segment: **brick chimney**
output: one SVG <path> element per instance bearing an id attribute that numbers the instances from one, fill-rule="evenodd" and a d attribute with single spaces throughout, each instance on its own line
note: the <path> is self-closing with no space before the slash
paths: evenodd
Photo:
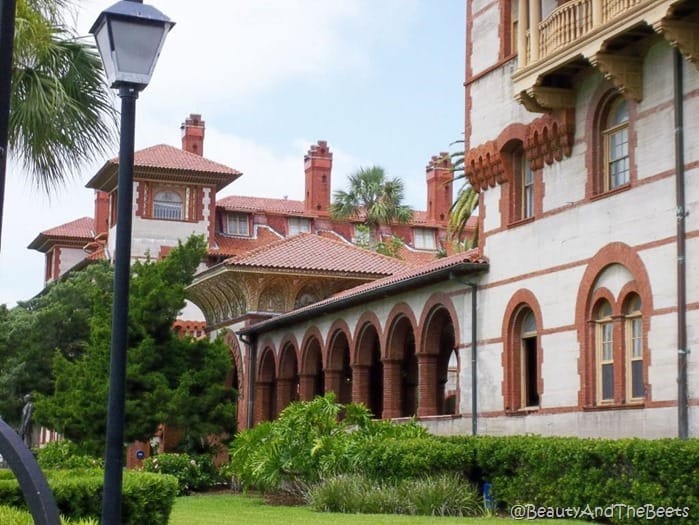
<path id="1" fill-rule="evenodd" d="M 94 224 L 94 232 L 95 236 L 98 236 L 109 231 L 109 218 L 110 196 L 107 192 L 96 190 L 95 195 Z"/>
<path id="2" fill-rule="evenodd" d="M 448 153 L 443 152 L 438 155 L 433 156 L 426 167 L 427 191 L 427 218 L 429 222 L 439 223 L 443 223 L 447 222 L 450 208 L 453 201 L 453 186 L 452 182 L 453 176 L 451 160 Z"/>
<path id="3" fill-rule="evenodd" d="M 329 215 L 332 161 L 332 154 L 329 149 L 326 141 L 319 140 L 317 144 L 311 146 L 308 152 L 304 157 L 305 185 L 305 212 L 327 217 Z"/>
<path id="4" fill-rule="evenodd" d="M 182 134 L 182 149 L 191 153 L 203 156 L 203 144 L 205 132 L 205 122 L 201 118 L 201 114 L 190 114 L 190 115 L 181 126 Z"/>

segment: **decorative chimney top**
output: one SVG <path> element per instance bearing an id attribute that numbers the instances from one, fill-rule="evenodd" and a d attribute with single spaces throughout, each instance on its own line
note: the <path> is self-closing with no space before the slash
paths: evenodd
<path id="1" fill-rule="evenodd" d="M 182 134 L 182 149 L 188 152 L 203 156 L 203 144 L 205 133 L 205 123 L 201 118 L 201 114 L 190 114 L 190 115 L 181 126 Z"/>

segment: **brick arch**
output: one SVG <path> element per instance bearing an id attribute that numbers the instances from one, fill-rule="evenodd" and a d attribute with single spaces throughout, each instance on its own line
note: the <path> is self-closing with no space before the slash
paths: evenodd
<path id="1" fill-rule="evenodd" d="M 292 335 L 284 339 L 287 341 L 281 345 L 279 353 L 279 363 L 277 376 L 276 395 L 276 409 L 278 413 L 292 402 L 298 400 L 299 386 L 299 367 L 298 348 L 295 343 L 295 339 Z"/>
<path id="2" fill-rule="evenodd" d="M 329 353 L 331 349 L 335 338 L 340 333 L 344 334 L 347 341 L 350 354 L 350 361 L 352 360 L 353 350 L 353 341 L 352 332 L 344 319 L 336 319 L 330 327 L 328 331 L 327 344 Z"/>
<path id="3" fill-rule="evenodd" d="M 401 318 L 406 318 L 409 323 L 414 335 L 419 333 L 417 320 L 411 307 L 406 302 L 402 302 L 395 305 L 386 317 L 386 328 L 382 336 L 381 345 L 383 349 L 382 357 L 385 359 L 400 358 L 393 353 L 389 347 L 395 325 L 399 322 Z M 419 350 L 417 346 L 418 340 L 416 337 L 416 354 Z"/>
<path id="4" fill-rule="evenodd" d="M 238 389 L 240 392 L 239 397 L 242 397 L 244 376 L 244 366 L 242 356 L 238 339 L 234 332 L 228 329 L 224 329 L 222 338 L 225 344 L 228 346 L 235 370 Z M 231 377 L 230 385 L 233 386 L 233 382 Z"/>
<path id="5" fill-rule="evenodd" d="M 522 380 L 521 359 L 521 343 L 520 338 L 521 330 L 522 312 L 524 308 L 530 309 L 536 321 L 537 333 L 542 332 L 544 325 L 544 320 L 539 302 L 534 293 L 528 289 L 519 289 L 511 297 L 505 309 L 502 324 L 502 338 L 503 342 L 502 359 L 504 375 L 502 385 L 502 391 L 505 410 L 509 412 L 514 412 L 522 408 L 523 401 L 521 395 Z M 543 360 L 543 350 L 540 337 L 537 337 L 537 390 L 540 397 L 543 393 L 543 380 L 541 372 L 541 367 Z"/>
<path id="6" fill-rule="evenodd" d="M 621 242 L 614 242 L 603 247 L 590 259 L 583 275 L 578 291 L 576 306 L 576 327 L 581 350 L 578 365 L 581 382 L 579 393 L 579 406 L 592 406 L 596 404 L 596 353 L 595 330 L 592 317 L 593 307 L 598 300 L 603 297 L 609 301 L 612 307 L 612 316 L 618 320 L 622 315 L 621 302 L 625 296 L 633 292 L 640 297 L 642 306 L 644 353 L 644 379 L 647 385 L 648 364 L 650 360 L 647 335 L 650 329 L 650 320 L 653 309 L 653 300 L 649 277 L 645 265 L 635 249 Z M 614 264 L 618 264 L 626 268 L 631 275 L 631 279 L 625 284 L 617 297 L 604 287 L 593 291 L 593 284 L 606 268 Z M 615 362 L 621 367 L 624 360 L 622 356 L 622 328 L 620 321 L 615 323 L 614 331 L 615 351 Z M 615 405 L 624 395 L 618 391 L 615 395 Z M 648 399 L 650 390 L 645 394 Z"/>
<path id="7" fill-rule="evenodd" d="M 418 388 L 418 416 L 427 416 L 445 414 L 449 411 L 445 403 L 446 395 L 445 389 L 449 379 L 449 362 L 457 345 L 458 329 L 456 325 L 457 314 L 450 298 L 445 293 L 435 293 L 428 300 L 424 306 L 420 322 L 421 332 L 420 352 L 417 356 L 419 377 Z"/>
<path id="8" fill-rule="evenodd" d="M 384 374 L 383 418 L 390 418 L 412 416 L 417 414 L 418 393 L 419 384 L 417 355 L 419 351 L 419 331 L 415 316 L 410 306 L 403 302 L 395 305 L 387 317 L 387 328 L 384 335 L 385 341 L 383 345 L 384 351 L 382 359 Z"/>
<path id="9" fill-rule="evenodd" d="M 277 370 L 281 372 L 281 362 L 282 354 L 287 347 L 290 346 L 294 349 L 294 351 L 297 363 L 300 363 L 300 352 L 298 343 L 296 338 L 293 334 L 289 333 L 283 336 L 278 347 L 278 350 L 276 354 L 276 360 Z"/>
<path id="10" fill-rule="evenodd" d="M 383 411 L 384 375 L 383 366 L 381 362 L 381 336 L 379 320 L 373 312 L 365 312 L 356 323 L 354 336 L 355 346 L 352 361 L 353 372 L 352 395 L 353 401 L 363 403 L 372 413 L 374 417 L 381 417 Z"/>
<path id="11" fill-rule="evenodd" d="M 349 331 L 346 323 L 339 321 L 334 322 L 335 329 L 329 332 L 327 347 L 327 355 L 325 371 L 325 390 L 335 392 L 337 401 L 342 404 L 346 404 L 352 402 L 352 372 L 350 354 L 350 341 L 348 335 Z"/>
<path id="12" fill-rule="evenodd" d="M 425 348 L 426 338 L 428 334 L 430 320 L 439 309 L 445 309 L 451 320 L 454 332 L 454 340 L 456 345 L 461 341 L 460 328 L 458 321 L 459 319 L 456 309 L 450 296 L 442 292 L 436 292 L 430 296 L 424 305 L 418 326 L 422 328 L 421 352 L 426 352 Z"/>
<path id="13" fill-rule="evenodd" d="M 264 346 L 262 351 L 259 356 L 258 363 L 255 386 L 254 411 L 254 423 L 270 420 L 272 420 L 277 416 L 276 399 L 276 363 L 273 346 Z"/>
<path id="14" fill-rule="evenodd" d="M 315 396 L 322 395 L 325 391 L 323 339 L 321 334 L 316 326 L 312 326 L 305 332 L 301 347 L 301 357 L 299 369 L 299 398 L 304 401 L 312 400 Z"/>
<path id="15" fill-rule="evenodd" d="M 521 123 L 512 123 L 501 131 L 496 139 L 496 147 L 500 152 L 507 151 L 510 145 L 516 142 L 521 142 L 524 146 L 526 139 L 528 126 Z"/>
<path id="16" fill-rule="evenodd" d="M 326 356 L 325 341 L 319 329 L 315 326 L 311 326 L 305 331 L 301 346 L 301 360 L 299 361 L 301 364 L 301 369 L 304 370 L 307 368 L 306 358 L 309 345 L 314 339 L 318 342 L 320 354 L 321 354 L 322 366 L 325 367 L 326 361 Z"/>

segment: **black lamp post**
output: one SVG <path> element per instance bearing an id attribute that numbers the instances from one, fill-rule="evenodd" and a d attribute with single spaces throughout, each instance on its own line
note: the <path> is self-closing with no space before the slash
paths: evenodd
<path id="1" fill-rule="evenodd" d="M 122 0 L 101 13 L 90 30 L 95 37 L 107 77 L 112 88 L 118 88 L 121 101 L 121 118 L 119 164 L 117 194 L 117 225 L 115 255 L 115 267 L 108 407 L 102 516 L 102 525 L 121 525 L 121 506 L 125 409 L 126 360 L 128 325 L 129 281 L 131 250 L 131 231 L 132 219 L 135 104 L 139 93 L 149 82 L 166 36 L 174 24 L 169 18 L 152 6 L 142 4 L 141 0 Z"/>

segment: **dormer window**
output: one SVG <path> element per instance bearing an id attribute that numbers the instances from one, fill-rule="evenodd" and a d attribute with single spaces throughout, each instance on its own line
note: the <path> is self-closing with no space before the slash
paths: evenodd
<path id="1" fill-rule="evenodd" d="M 237 236 L 250 236 L 250 228 L 249 215 L 242 213 L 228 213 L 225 218 L 225 233 Z"/>
<path id="2" fill-rule="evenodd" d="M 178 192 L 171 190 L 162 190 L 156 192 L 153 199 L 153 218 L 157 219 L 172 220 L 183 220 L 183 198 Z"/>
<path id="3" fill-rule="evenodd" d="M 436 239 L 435 230 L 431 228 L 413 228 L 413 244 L 415 249 L 419 249 L 432 250 L 436 249 Z"/>
<path id="4" fill-rule="evenodd" d="M 311 232 L 311 220 L 306 218 L 300 217 L 288 217 L 288 235 L 291 236 L 296 235 L 300 233 L 307 232 Z"/>

